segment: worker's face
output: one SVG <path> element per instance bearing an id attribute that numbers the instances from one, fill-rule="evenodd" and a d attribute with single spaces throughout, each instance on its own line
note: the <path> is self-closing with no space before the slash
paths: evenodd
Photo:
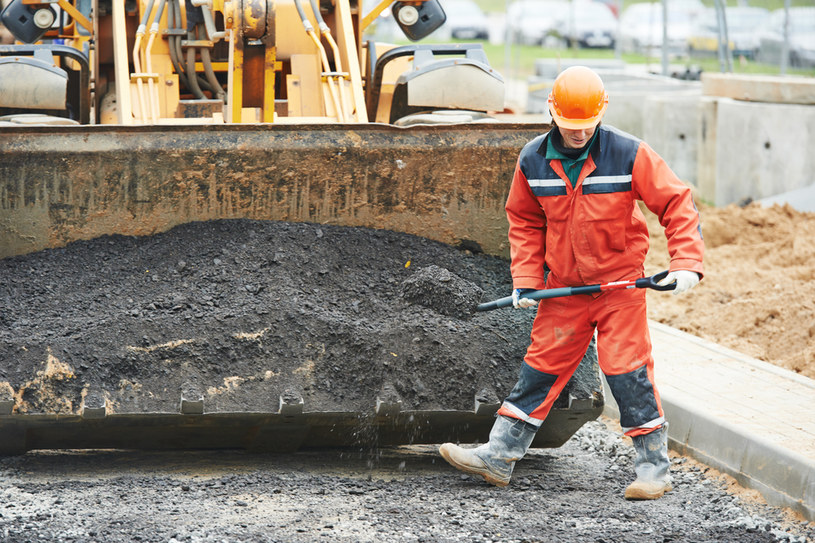
<path id="1" fill-rule="evenodd" d="M 577 149 L 584 147 L 591 139 L 594 134 L 596 129 L 596 125 L 590 128 L 577 130 L 568 129 L 558 126 L 564 146 L 568 148 Z"/>

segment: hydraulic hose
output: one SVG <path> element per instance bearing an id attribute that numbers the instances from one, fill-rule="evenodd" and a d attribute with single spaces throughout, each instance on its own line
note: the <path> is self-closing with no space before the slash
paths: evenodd
<path id="1" fill-rule="evenodd" d="M 145 57 L 145 66 L 148 76 L 148 103 L 153 123 L 157 123 L 160 115 L 158 93 L 152 75 L 152 50 L 155 39 L 158 33 L 159 25 L 166 4 L 166 0 L 160 0 L 155 17 L 150 17 L 150 33 L 144 53 Z"/>
<path id="2" fill-rule="evenodd" d="M 188 75 L 189 89 L 193 94 L 196 99 L 204 99 L 206 98 L 200 87 L 197 75 L 195 69 L 195 65 L 196 47 L 188 47 L 186 53 L 186 71 Z M 187 38 L 191 41 L 195 39 L 195 35 L 192 30 L 188 30 Z"/>
<path id="3" fill-rule="evenodd" d="M 344 121 L 347 117 L 345 109 L 346 100 L 344 79 L 347 77 L 342 68 L 342 61 L 338 47 L 331 33 L 330 29 L 322 17 L 317 0 L 310 0 L 311 6 L 317 20 L 322 36 L 325 37 L 332 50 L 334 57 L 335 68 L 334 77 L 340 93 L 339 104 L 340 109 L 338 113 L 340 120 Z"/>
<path id="4" fill-rule="evenodd" d="M 342 111 L 334 84 L 334 78 L 330 76 L 330 67 L 325 50 L 311 23 L 306 16 L 302 6 L 301 0 L 294 0 L 296 8 L 301 19 L 301 21 L 306 32 L 318 49 L 323 68 L 324 76 L 327 82 L 329 93 L 339 121 L 343 122 L 344 120 Z"/>
<path id="5" fill-rule="evenodd" d="M 211 61 L 210 51 L 209 48 L 204 47 L 200 49 L 201 59 L 206 77 L 206 79 L 210 86 L 214 97 L 222 101 L 225 101 L 225 94 L 222 87 L 215 74 Z"/>
<path id="6" fill-rule="evenodd" d="M 322 17 L 319 6 L 315 0 L 310 0 L 311 7 L 319 26 L 321 31 L 328 30 L 328 28 Z"/>
<path id="7" fill-rule="evenodd" d="M 313 31 L 313 27 L 307 17 L 303 9 L 302 5 L 301 0 L 294 0 L 295 6 L 302 23 L 306 31 L 306 32 Z"/>
<path id="8" fill-rule="evenodd" d="M 149 0 L 141 21 L 136 32 L 134 45 L 132 53 L 137 86 L 137 93 L 136 97 L 139 113 L 139 120 L 142 122 L 146 121 L 144 87 L 142 77 L 141 50 L 141 43 L 154 6 L 154 0 Z"/>
<path id="9" fill-rule="evenodd" d="M 170 32 L 168 36 L 168 46 L 171 62 L 175 71 L 179 78 L 179 82 L 182 87 L 188 88 L 188 83 L 186 75 L 183 68 L 179 43 L 180 39 L 174 32 L 181 29 L 181 18 L 180 7 L 177 0 L 168 0 L 169 4 L 167 10 L 168 14 L 167 19 L 167 27 Z"/>

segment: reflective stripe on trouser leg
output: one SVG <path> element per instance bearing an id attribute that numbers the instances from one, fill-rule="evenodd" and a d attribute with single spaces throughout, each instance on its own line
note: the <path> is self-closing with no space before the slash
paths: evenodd
<path id="1" fill-rule="evenodd" d="M 603 309 L 597 312 L 598 348 L 599 363 L 611 391 L 618 405 L 620 413 L 620 423 L 625 433 L 630 436 L 646 434 L 660 427 L 665 421 L 658 392 L 654 383 L 652 349 L 648 325 L 644 290 L 634 291 L 613 291 L 597 300 L 602 301 Z"/>
<path id="2" fill-rule="evenodd" d="M 500 408 L 498 414 L 516 418 L 538 426 L 543 423 L 551 408 L 583 358 L 593 336 L 593 327 L 586 319 L 586 302 L 592 298 L 588 296 L 574 296 L 583 300 L 575 302 L 566 298 L 546 300 L 539 308 L 532 330 L 532 340 L 521 368 L 518 381 Z"/>

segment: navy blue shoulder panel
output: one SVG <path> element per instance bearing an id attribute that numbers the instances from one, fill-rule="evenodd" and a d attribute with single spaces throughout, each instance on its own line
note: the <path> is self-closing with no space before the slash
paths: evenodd
<path id="1" fill-rule="evenodd" d="M 545 157 L 548 132 L 535 138 L 525 145 L 520 154 L 520 167 L 528 182 L 532 193 L 537 197 L 566 195 L 567 191 L 565 183 L 552 169 Z"/>
<path id="2" fill-rule="evenodd" d="M 595 161 L 596 168 L 584 182 L 582 190 L 583 194 L 601 194 L 632 191 L 631 176 L 635 159 L 641 140 L 609 125 L 600 125 L 598 138 L 592 151 L 592 155 Z M 566 183 L 556 174 L 545 157 L 548 132 L 537 137 L 525 145 L 520 154 L 520 167 L 527 180 L 534 195 L 539 197 L 567 195 Z"/>
<path id="3" fill-rule="evenodd" d="M 546 139 L 549 133 L 542 134 L 525 144 L 520 154 L 520 164 L 521 170 L 527 178 L 536 176 L 541 166 L 544 165 L 548 168 L 548 164 L 545 159 L 546 143 Z"/>
<path id="4" fill-rule="evenodd" d="M 599 144 L 598 149 L 601 159 L 594 156 L 596 168 L 592 175 L 603 176 L 611 176 L 631 174 L 636 156 L 641 140 L 614 127 L 606 125 L 600 125 Z"/>
<path id="5" fill-rule="evenodd" d="M 582 194 L 605 194 L 621 192 L 630 192 L 632 188 L 632 175 L 634 163 L 641 140 L 634 137 L 611 126 L 601 125 L 598 144 L 592 151 L 592 155 L 595 161 L 596 168 L 584 181 L 582 187 Z"/>

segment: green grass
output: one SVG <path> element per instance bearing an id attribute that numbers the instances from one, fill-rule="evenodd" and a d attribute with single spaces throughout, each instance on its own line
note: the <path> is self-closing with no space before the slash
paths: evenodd
<path id="1" fill-rule="evenodd" d="M 614 50 L 599 49 L 547 48 L 538 46 L 512 45 L 509 49 L 503 44 L 493 45 L 483 40 L 483 46 L 492 67 L 498 71 L 506 78 L 524 80 L 535 74 L 534 66 L 537 59 L 551 58 L 574 59 L 616 59 Z M 718 58 L 714 56 L 671 60 L 671 68 L 684 67 L 694 71 L 719 72 L 720 68 Z M 781 67 L 747 60 L 733 59 L 733 73 L 746 74 L 778 75 Z M 619 57 L 627 64 L 648 64 L 653 72 L 661 72 L 661 57 L 624 53 Z M 486 13 L 503 12 L 512 0 L 475 0 Z M 749 5 L 771 9 L 784 8 L 784 0 L 746 0 Z M 787 67 L 787 74 L 815 77 L 815 68 L 805 69 L 798 69 Z M 815 6 L 815 0 L 790 0 L 792 6 Z M 632 4 L 657 0 L 623 0 L 622 5 L 623 9 Z M 728 5 L 737 5 L 741 0 L 727 0 Z M 713 6 L 714 0 L 702 0 L 705 5 Z M 408 44 L 413 43 L 406 39 L 399 44 Z"/>
<path id="2" fill-rule="evenodd" d="M 492 67 L 502 73 L 505 77 L 524 80 L 535 73 L 534 66 L 537 59 L 549 58 L 574 59 L 616 59 L 614 50 L 596 49 L 582 49 L 566 48 L 556 49 L 533 46 L 513 45 L 508 52 L 504 44 L 494 45 L 484 42 L 483 46 Z M 747 60 L 733 59 L 733 73 L 775 75 L 779 75 L 779 66 L 764 64 Z M 693 58 L 671 60 L 671 67 L 683 66 L 694 70 L 699 69 L 710 72 L 720 72 L 719 62 L 716 57 Z M 647 64 L 653 66 L 652 71 L 660 72 L 661 68 L 661 57 L 657 56 L 646 57 L 640 54 L 622 54 L 620 58 L 627 64 Z M 787 74 L 794 74 L 815 77 L 815 69 L 794 69 L 788 67 Z"/>
<path id="3" fill-rule="evenodd" d="M 507 5 L 511 4 L 513 0 L 474 0 L 485 13 L 502 13 L 506 11 Z M 756 7 L 762 7 L 771 10 L 784 8 L 784 0 L 748 0 L 747 4 Z M 645 2 L 661 1 L 659 0 L 621 0 L 621 9 L 624 9 L 630 5 Z M 791 6 L 815 6 L 815 0 L 791 0 Z M 727 0 L 727 6 L 741 5 L 740 0 Z M 710 7 L 714 7 L 714 0 L 702 0 L 702 3 Z M 440 0 L 443 8 L 445 0 Z"/>

